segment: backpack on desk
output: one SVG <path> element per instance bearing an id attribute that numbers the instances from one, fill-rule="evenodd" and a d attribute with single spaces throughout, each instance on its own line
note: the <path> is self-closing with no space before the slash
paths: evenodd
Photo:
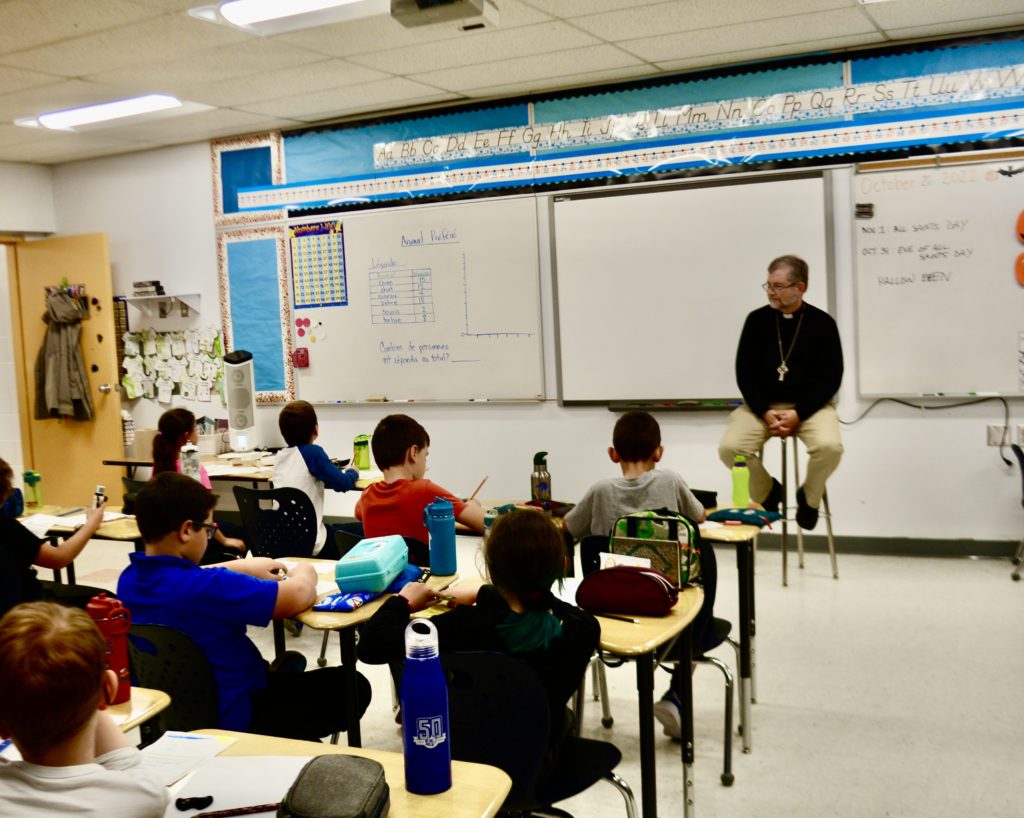
<path id="1" fill-rule="evenodd" d="M 686 516 L 665 508 L 636 512 L 619 518 L 612 529 L 609 546 L 611 553 L 646 559 L 650 561 L 651 567 L 664 574 L 680 588 L 698 579 L 700 575 L 700 537 L 698 527 Z"/>

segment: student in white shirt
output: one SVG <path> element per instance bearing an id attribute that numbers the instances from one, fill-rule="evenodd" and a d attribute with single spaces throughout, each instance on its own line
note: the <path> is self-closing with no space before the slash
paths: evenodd
<path id="1" fill-rule="evenodd" d="M 163 817 L 170 795 L 158 776 L 143 769 L 141 755 L 103 710 L 117 691 L 118 677 L 106 667 L 105 640 L 89 616 L 81 610 L 44 602 L 17 605 L 0 620 L 0 736 L 12 739 L 23 761 L 0 761 L 0 802 L 3 814 L 33 816 L 131 816 L 135 818 Z"/>

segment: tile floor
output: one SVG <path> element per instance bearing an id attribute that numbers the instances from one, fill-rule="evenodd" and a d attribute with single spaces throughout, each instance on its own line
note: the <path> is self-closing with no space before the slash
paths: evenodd
<path id="1" fill-rule="evenodd" d="M 809 553 L 806 570 L 791 569 L 790 588 L 780 586 L 780 554 L 765 551 L 757 562 L 757 701 L 753 709 L 753 753 L 745 755 L 734 741 L 734 786 L 720 785 L 723 688 L 719 672 L 702 666 L 695 674 L 696 806 L 700 817 L 822 818 L 826 816 L 1017 817 L 1024 813 L 1024 583 L 1012 583 L 1007 560 L 897 558 L 839 555 L 840 580 L 830 578 L 827 555 Z M 599 704 L 588 702 L 584 735 L 614 741 L 625 755 L 618 772 L 639 792 L 635 672 L 628 666 L 607 671 L 615 725 L 601 728 Z M 400 751 L 400 735 L 391 715 L 388 677 L 385 668 L 360 666 L 373 684 L 376 697 L 362 722 L 365 745 Z M 79 582 L 112 588 L 127 558 L 124 545 L 94 540 L 76 563 Z M 659 736 L 657 747 L 659 812 L 663 816 L 682 815 L 679 745 Z M 619 818 L 625 814 L 620 796 L 601 782 L 586 793 L 561 805 L 580 818 Z M 720 582 L 716 615 L 737 618 L 735 562 L 731 548 L 720 546 Z M 320 645 L 319 634 L 306 632 L 288 642 L 314 660 Z M 472 541 L 460 544 L 460 572 L 480 573 Z M 272 654 L 271 630 L 250 628 L 250 634 L 268 657 Z M 735 661 L 728 647 L 717 651 L 731 666 Z M 338 662 L 337 642 L 331 641 L 330 663 Z"/>

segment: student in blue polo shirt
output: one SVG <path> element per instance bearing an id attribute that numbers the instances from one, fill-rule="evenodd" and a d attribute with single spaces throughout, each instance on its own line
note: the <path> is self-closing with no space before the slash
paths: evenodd
<path id="1" fill-rule="evenodd" d="M 270 667 L 246 634 L 247 625 L 266 627 L 272 620 L 293 617 L 311 606 L 316 596 L 316 576 L 311 566 L 302 563 L 287 573 L 285 565 L 272 559 L 252 557 L 200 568 L 199 564 L 215 526 L 212 519 L 216 496 L 193 479 L 174 472 L 161 473 L 138 492 L 136 503 L 136 516 L 146 553 L 133 553 L 118 583 L 118 595 L 131 612 L 133 623 L 166 625 L 184 632 L 198 645 L 212 665 L 217 686 L 219 710 L 218 727 L 290 738 L 313 740 L 347 728 L 342 668 L 334 667 L 304 672 L 305 656 L 289 651 Z M 357 712 L 363 713 L 372 696 L 368 681 L 359 674 Z"/>

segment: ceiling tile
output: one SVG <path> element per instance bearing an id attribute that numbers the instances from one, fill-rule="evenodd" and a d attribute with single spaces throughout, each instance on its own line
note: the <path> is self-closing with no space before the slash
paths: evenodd
<path id="1" fill-rule="evenodd" d="M 1019 21 L 1023 10 L 1021 0 L 949 0 L 899 0 L 899 2 L 873 4 L 865 7 L 865 12 L 885 29 L 911 28 L 940 23 L 957 23 L 955 27 L 945 29 L 949 31 L 960 31 L 985 28 L 980 23 L 981 18 L 1015 14 Z"/>
<path id="2" fill-rule="evenodd" d="M 29 162 L 52 164 L 73 161 L 80 159 L 145 150 L 157 146 L 143 143 L 82 134 L 58 134 L 52 132 L 39 135 L 43 138 L 29 143 L 0 147 L 0 161 Z M 55 136 L 62 137 L 54 140 Z"/>
<path id="3" fill-rule="evenodd" d="M 229 79 L 259 72 L 268 72 L 323 60 L 321 55 L 283 43 L 265 39 L 255 39 L 243 42 L 210 48 L 164 60 L 120 68 L 87 76 L 90 81 L 138 90 L 162 90 L 176 93 L 184 85 L 204 82 L 210 77 Z"/>
<path id="4" fill-rule="evenodd" d="M 121 0 L 9 0 L 2 7 L 0 34 L 0 54 L 28 49 L 48 43 L 52 43 L 158 16 L 161 10 Z"/>
<path id="5" fill-rule="evenodd" d="M 630 40 L 620 43 L 621 47 L 650 62 L 661 63 L 703 55 L 754 49 L 775 48 L 779 54 L 815 51 L 819 42 L 836 38 L 875 34 L 876 28 L 855 9 L 793 16 L 701 30 L 698 37 L 691 33 L 680 33 Z"/>
<path id="6" fill-rule="evenodd" d="M 225 109 L 217 109 L 192 114 L 124 125 L 104 129 L 103 134 L 112 138 L 159 143 L 164 141 L 186 139 L 193 141 L 204 138 L 205 133 L 217 130 L 230 129 L 244 130 L 257 127 L 257 123 L 267 121 L 264 115 Z"/>
<path id="7" fill-rule="evenodd" d="M 664 0 L 528 0 L 531 6 L 563 19 L 576 17 L 595 13 L 635 8 L 646 5 L 660 4 Z"/>
<path id="8" fill-rule="evenodd" d="M 668 73 L 723 67 L 768 60 L 775 58 L 809 53 L 806 42 L 786 47 L 778 46 L 702 55 L 680 60 L 658 61 L 657 67 Z M 886 40 L 884 34 L 877 33 L 815 41 L 815 51 L 839 51 L 845 49 L 884 44 Z"/>
<path id="9" fill-rule="evenodd" d="M 1024 12 L 1012 15 L 1005 15 L 975 19 L 971 21 L 972 29 L 965 30 L 963 24 L 952 22 L 945 22 L 913 27 L 890 29 L 887 33 L 895 40 L 913 40 L 923 38 L 960 35 L 972 32 L 997 31 L 1024 25 Z"/>
<path id="10" fill-rule="evenodd" d="M 643 64 L 637 58 L 613 46 L 605 44 L 522 58 L 493 62 L 473 66 L 416 74 L 415 78 L 428 84 L 454 91 L 463 91 L 470 88 L 479 88 L 509 83 L 526 83 L 532 80 L 548 81 L 557 78 L 595 71 Z"/>
<path id="11" fill-rule="evenodd" d="M 376 82 L 364 83 L 342 88 L 334 88 L 288 96 L 277 99 L 239 105 L 242 110 L 271 116 L 314 121 L 319 118 L 332 117 L 351 110 L 383 110 L 390 104 L 425 98 L 449 98 L 453 96 L 430 86 L 404 78 L 395 77 Z"/>
<path id="12" fill-rule="evenodd" d="M 388 74 L 338 59 L 329 59 L 320 62 L 223 80 L 211 81 L 198 85 L 186 85 L 181 88 L 182 98 L 197 102 L 224 107 L 237 107 L 242 104 L 285 97 L 298 91 L 309 92 L 349 86 L 388 78 Z"/>
<path id="13" fill-rule="evenodd" d="M 125 96 L 121 90 L 80 80 L 69 80 L 61 82 L 22 90 L 7 94 L 0 95 L 0 122 L 9 122 L 16 118 L 32 116 L 47 112 L 116 99 Z"/>
<path id="14" fill-rule="evenodd" d="M 542 78 L 521 82 L 462 90 L 465 95 L 474 98 L 496 98 L 529 94 L 544 91 L 565 90 L 568 95 L 583 87 L 608 82 L 642 78 L 652 76 L 654 71 L 650 65 L 642 64 L 636 66 L 554 77 L 547 79 Z"/>
<path id="15" fill-rule="evenodd" d="M 352 61 L 370 67 L 406 75 L 495 61 L 505 58 L 521 57 L 576 48 L 599 43 L 597 39 L 562 22 L 552 22 L 505 31 L 497 30 L 468 33 L 455 46 L 442 48 L 432 44 L 377 51 L 351 57 Z"/>
<path id="16" fill-rule="evenodd" d="M 703 29 L 715 29 L 788 15 L 801 15 L 841 8 L 857 14 L 854 0 L 750 0 L 721 0 L 711 3 L 694 0 L 675 0 L 631 9 L 573 18 L 573 24 L 606 40 L 617 41 L 682 32 L 691 32 Z"/>
<path id="17" fill-rule="evenodd" d="M 5 67 L 0 64 L 0 95 L 20 90 L 55 83 L 63 78 L 43 73 L 14 68 Z"/>
<path id="18" fill-rule="evenodd" d="M 170 14 L 33 49 L 5 55 L 0 61 L 7 65 L 75 77 L 85 76 L 126 66 L 175 57 L 204 49 L 254 38 L 231 28 L 211 24 L 179 14 Z"/>

